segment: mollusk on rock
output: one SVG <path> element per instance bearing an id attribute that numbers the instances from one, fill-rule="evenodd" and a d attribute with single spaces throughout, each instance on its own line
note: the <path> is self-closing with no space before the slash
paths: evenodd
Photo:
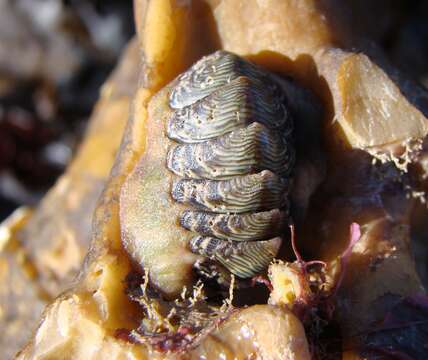
<path id="1" fill-rule="evenodd" d="M 250 278 L 264 271 L 277 254 L 282 242 L 281 236 L 288 219 L 288 179 L 294 163 L 294 150 L 291 142 L 292 122 L 286 107 L 286 96 L 274 75 L 267 72 L 240 57 L 224 51 L 219 51 L 200 60 L 178 78 L 170 93 L 169 104 L 174 111 L 168 119 L 167 134 L 170 139 L 180 143 L 171 147 L 167 156 L 167 168 L 180 178 L 172 183 L 171 195 L 174 200 L 190 206 L 179 218 L 180 225 L 186 229 L 199 234 L 190 239 L 190 250 L 220 264 L 229 271 L 240 278 Z"/>

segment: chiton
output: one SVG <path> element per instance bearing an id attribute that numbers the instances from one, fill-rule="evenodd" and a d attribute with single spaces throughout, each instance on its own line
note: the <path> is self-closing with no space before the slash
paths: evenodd
<path id="1" fill-rule="evenodd" d="M 172 110 L 167 126 L 167 136 L 176 143 L 169 149 L 166 161 L 168 169 L 177 176 L 171 187 L 171 195 L 176 202 L 188 205 L 188 209 L 181 214 L 179 222 L 182 227 L 195 233 L 189 244 L 191 251 L 222 267 L 241 279 L 248 279 L 264 271 L 277 254 L 282 242 L 282 235 L 289 220 L 288 203 L 289 177 L 293 167 L 295 156 L 292 140 L 293 122 L 287 107 L 287 98 L 278 78 L 271 73 L 234 54 L 224 51 L 218 51 L 201 59 L 177 79 L 170 92 L 169 103 Z"/>

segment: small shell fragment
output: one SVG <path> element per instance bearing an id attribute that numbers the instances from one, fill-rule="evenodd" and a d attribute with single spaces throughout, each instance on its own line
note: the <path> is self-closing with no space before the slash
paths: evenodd
<path id="1" fill-rule="evenodd" d="M 278 237 L 265 241 L 243 242 L 228 241 L 210 237 L 196 236 L 190 242 L 190 247 L 193 252 L 197 253 L 219 262 L 232 273 L 243 279 L 252 277 L 266 269 L 277 253 L 282 243 L 282 238 Z"/>

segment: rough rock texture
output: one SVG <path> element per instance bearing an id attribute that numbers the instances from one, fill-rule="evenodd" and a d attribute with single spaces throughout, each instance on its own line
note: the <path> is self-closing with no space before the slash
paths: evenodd
<path id="1" fill-rule="evenodd" d="M 85 138 L 76 157 L 66 172 L 46 196 L 38 208 L 12 229 L 8 224 L 13 218 L 3 224 L 2 240 L 3 244 L 0 251 L 0 273 L 2 285 L 0 295 L 1 309 L 0 313 L 1 345 L 2 352 L 0 358 L 9 359 L 20 349 L 36 327 L 44 307 L 61 292 L 70 287 L 72 281 L 80 270 L 91 239 L 91 217 L 112 165 L 127 118 L 130 96 L 135 86 L 138 56 L 136 42 L 130 45 L 117 69 L 103 87 L 101 97 L 93 115 Z"/>
<path id="2" fill-rule="evenodd" d="M 86 136 L 74 160 L 66 172 L 46 196 L 23 230 L 17 233 L 17 237 L 34 264 L 37 270 L 40 283 L 51 296 L 55 296 L 68 287 L 70 282 L 81 268 L 82 261 L 87 251 L 91 236 L 92 214 L 114 161 L 128 115 L 129 102 L 136 85 L 135 77 L 138 60 L 138 50 L 134 41 L 129 47 L 121 63 L 101 91 L 101 98 L 94 110 Z"/>

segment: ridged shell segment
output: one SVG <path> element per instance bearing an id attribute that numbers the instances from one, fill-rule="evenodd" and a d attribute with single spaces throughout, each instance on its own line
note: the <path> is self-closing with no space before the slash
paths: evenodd
<path id="1" fill-rule="evenodd" d="M 281 245 L 282 239 L 279 237 L 264 241 L 259 241 L 237 242 L 219 239 L 211 237 L 195 236 L 190 242 L 190 247 L 193 252 L 198 253 L 219 262 L 231 272 L 241 278 L 249 278 L 266 269 L 269 264 L 276 255 Z"/>
<path id="2" fill-rule="evenodd" d="M 270 130 L 259 123 L 254 123 L 245 128 L 236 130 L 212 140 L 208 140 L 202 143 L 178 145 L 172 148 L 168 154 L 167 165 L 169 169 L 178 175 L 191 178 L 222 179 L 229 179 L 238 176 L 255 173 L 266 169 L 285 177 L 291 171 L 291 166 L 294 161 L 294 154 L 280 132 Z"/>
<path id="3" fill-rule="evenodd" d="M 185 211 L 180 218 L 180 224 L 185 228 L 203 235 L 213 237 L 224 240 L 243 241 L 249 241 L 264 240 L 278 234 L 287 222 L 287 212 L 275 209 L 270 211 L 241 214 L 218 214 L 194 211 Z"/>
<path id="4" fill-rule="evenodd" d="M 266 210 L 284 207 L 288 205 L 286 195 L 288 188 L 288 182 L 268 170 L 265 170 L 260 173 L 244 176 L 238 176 L 228 180 L 219 181 L 200 179 L 188 179 L 182 178 L 172 184 L 172 196 L 176 201 L 193 206 L 198 209 L 216 213 L 241 213 L 245 212 Z"/>
<path id="5" fill-rule="evenodd" d="M 292 122 L 287 106 L 286 96 L 275 76 L 238 56 L 224 51 L 220 51 L 203 58 L 176 79 L 170 94 L 170 105 L 173 110 L 166 125 L 166 131 L 169 138 L 179 143 L 169 149 L 167 157 L 167 167 L 178 176 L 171 186 L 172 199 L 190 207 L 181 214 L 179 221 L 184 228 L 198 234 L 192 238 L 189 244 L 191 251 L 209 258 L 240 278 L 249 278 L 264 271 L 278 252 L 282 241 L 281 235 L 288 221 L 288 180 L 293 167 L 295 156 L 291 140 Z"/>
<path id="6" fill-rule="evenodd" d="M 199 142 L 220 136 L 256 121 L 271 129 L 277 129 L 282 128 L 282 133 L 287 134 L 291 132 L 292 122 L 288 120 L 288 114 L 284 101 L 284 97 L 277 93 L 270 93 L 257 82 L 252 81 L 247 77 L 239 77 L 201 100 L 173 112 L 168 124 L 167 133 L 170 138 L 179 142 L 188 143 Z"/>
<path id="7" fill-rule="evenodd" d="M 254 81 L 258 81 L 268 87 L 270 92 L 274 92 L 278 91 L 278 85 L 268 80 L 269 76 L 266 72 L 240 57 L 232 53 L 224 51 L 218 51 L 203 58 L 197 62 L 187 71 L 178 77 L 177 85 L 173 89 L 170 94 L 170 106 L 174 109 L 179 109 L 192 104 L 201 99 L 209 95 L 213 92 L 241 76 L 246 76 L 250 78 Z"/>

